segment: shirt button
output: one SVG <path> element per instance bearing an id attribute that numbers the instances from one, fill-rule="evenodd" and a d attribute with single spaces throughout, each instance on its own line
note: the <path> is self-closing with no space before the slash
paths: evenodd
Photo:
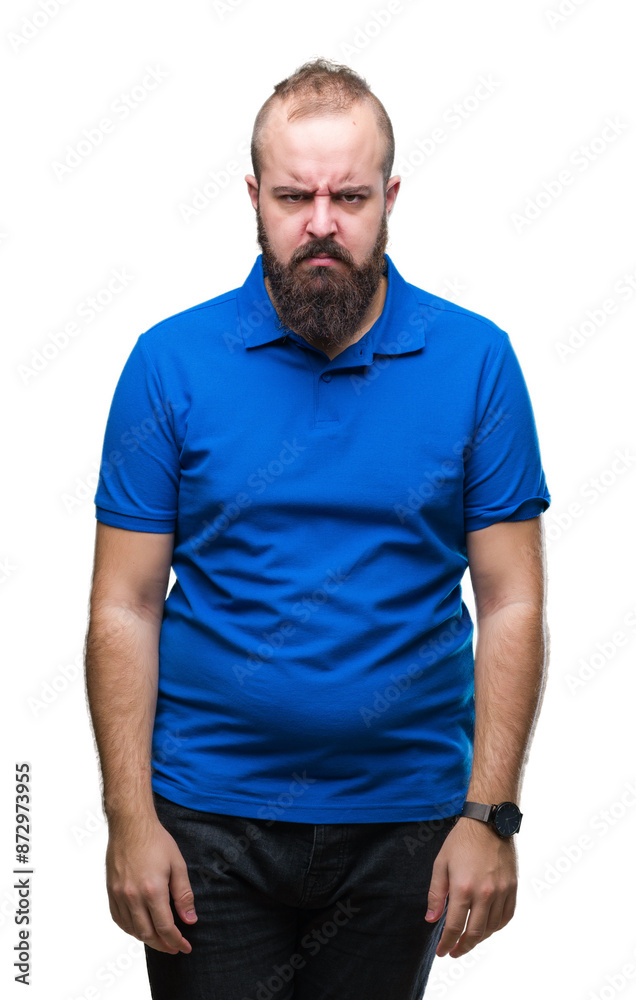
<path id="1" fill-rule="evenodd" d="M 332 375 L 329 373 L 323 373 L 320 378 L 325 382 L 327 382 L 331 381 Z"/>

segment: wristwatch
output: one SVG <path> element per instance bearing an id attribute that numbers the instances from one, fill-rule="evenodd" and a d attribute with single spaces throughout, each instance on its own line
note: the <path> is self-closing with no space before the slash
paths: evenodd
<path id="1" fill-rule="evenodd" d="M 474 802 L 466 801 L 460 815 L 476 819 L 491 825 L 500 837 L 507 839 L 519 831 L 521 823 L 522 814 L 515 803 L 507 801 L 492 805 Z"/>

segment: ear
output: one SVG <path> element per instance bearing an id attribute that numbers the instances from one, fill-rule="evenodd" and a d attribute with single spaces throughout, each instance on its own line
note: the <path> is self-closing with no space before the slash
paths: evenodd
<path id="1" fill-rule="evenodd" d="M 401 183 L 401 178 L 399 175 L 395 175 L 388 180 L 386 190 L 387 212 L 388 215 L 392 211 Z"/>
<path id="2" fill-rule="evenodd" d="M 254 209 L 256 210 L 258 206 L 258 198 L 259 186 L 255 176 L 253 175 L 245 175 L 245 180 L 247 184 L 250 198 Z"/>

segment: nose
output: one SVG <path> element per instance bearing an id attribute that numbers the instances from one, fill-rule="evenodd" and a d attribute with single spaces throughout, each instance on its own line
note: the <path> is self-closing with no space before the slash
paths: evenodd
<path id="1" fill-rule="evenodd" d="M 311 212 L 307 224 L 307 232 L 315 238 L 322 239 L 332 236 L 336 233 L 338 228 L 335 215 L 335 211 L 331 195 L 328 193 L 323 195 L 314 195 L 312 201 Z"/>

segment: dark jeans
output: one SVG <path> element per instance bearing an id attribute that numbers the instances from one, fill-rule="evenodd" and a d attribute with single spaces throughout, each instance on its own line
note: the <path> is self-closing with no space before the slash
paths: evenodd
<path id="1" fill-rule="evenodd" d="M 174 838 L 187 864 L 198 920 L 190 926 L 180 919 L 170 899 L 174 921 L 192 946 L 192 953 L 171 955 L 144 945 L 153 1000 L 384 1000 L 421 1000 L 446 918 L 447 907 L 438 922 L 426 923 L 425 915 L 433 862 L 458 817 L 408 822 L 343 823 L 318 824 L 256 819 L 188 809 L 154 793 L 158 818 Z"/>

